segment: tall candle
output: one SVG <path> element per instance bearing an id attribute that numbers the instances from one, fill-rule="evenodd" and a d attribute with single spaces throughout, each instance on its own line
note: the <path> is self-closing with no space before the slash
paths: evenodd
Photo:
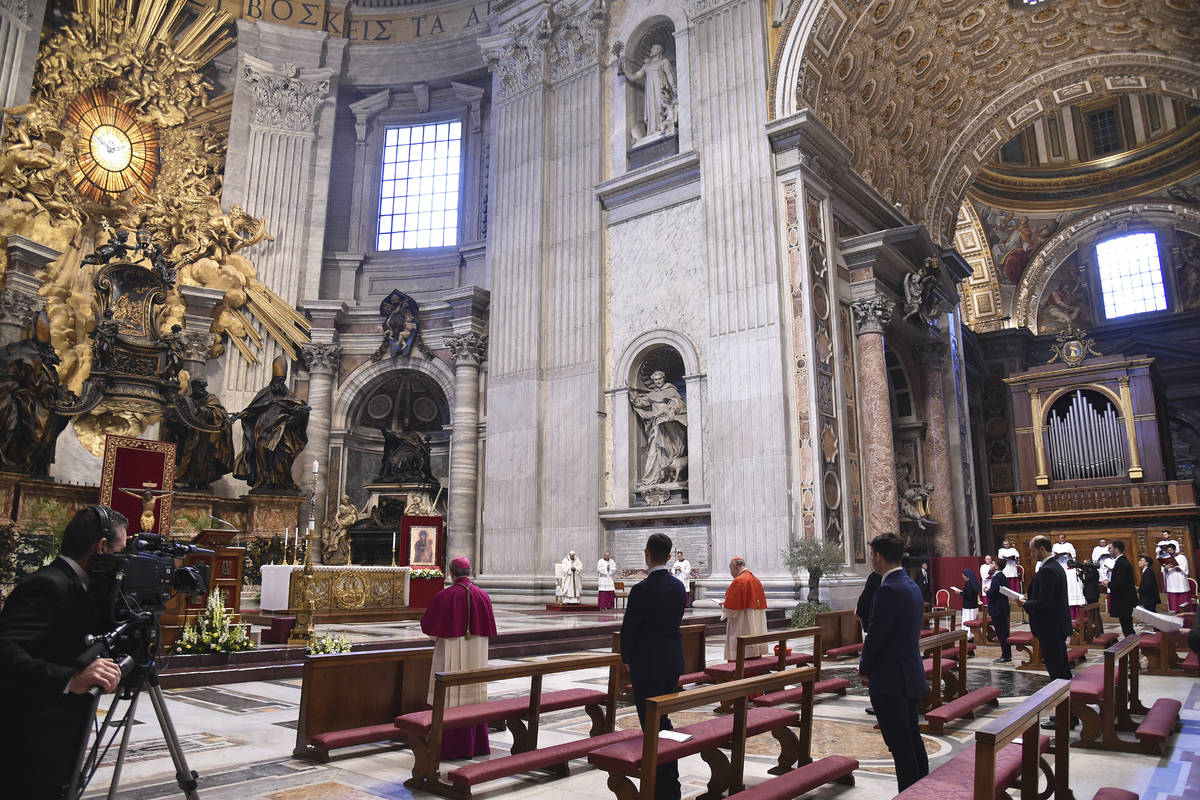
<path id="1" fill-rule="evenodd" d="M 318 469 L 319 465 L 318 460 L 314 459 L 312 469 L 313 476 L 318 474 Z"/>
<path id="2" fill-rule="evenodd" d="M 392 535 L 392 550 L 394 554 L 396 547 L 396 532 L 397 531 L 393 530 Z"/>

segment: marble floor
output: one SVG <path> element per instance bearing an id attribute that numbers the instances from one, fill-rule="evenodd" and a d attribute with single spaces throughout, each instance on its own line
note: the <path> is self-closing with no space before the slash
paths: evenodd
<path id="1" fill-rule="evenodd" d="M 411 773 L 412 755 L 406 748 L 379 745 L 343 751 L 328 765 L 292 758 L 300 691 L 299 679 L 168 690 L 164 694 L 189 767 L 200 774 L 200 795 L 206 799 L 337 800 L 426 797 L 424 792 L 411 793 L 402 785 Z M 1120 786 L 1147 800 L 1200 799 L 1200 683 L 1187 678 L 1142 677 L 1141 692 L 1144 702 L 1167 695 L 1183 701 L 1182 730 L 1170 740 L 1163 758 L 1076 750 L 1071 752 L 1071 783 L 1077 800 L 1089 800 L 1100 786 Z M 846 697 L 823 698 L 816 704 L 812 755 L 849 754 L 861 761 L 854 788 L 831 784 L 805 796 L 813 798 L 879 800 L 896 794 L 889 755 L 866 710 L 866 692 L 855 685 Z M 150 700 L 144 696 L 138 706 L 117 796 L 131 800 L 183 797 Z M 534 774 L 489 783 L 474 795 L 485 800 L 572 798 L 576 800 L 611 800 L 603 774 L 576 760 L 568 778 Z M 1046 677 L 991 664 L 999 650 L 981 646 L 968 672 L 969 686 L 996 685 L 1004 690 L 1001 711 L 1046 683 Z M 591 615 L 584 619 L 497 608 L 497 622 L 502 632 L 529 630 L 561 631 L 565 627 L 619 619 L 619 615 Z M 1000 712 L 989 707 L 978 719 L 961 722 L 945 735 L 924 737 L 933 768 L 970 744 L 973 729 Z M 553 744 L 586 736 L 589 722 L 580 710 L 542 716 L 540 743 Z M 775 764 L 776 741 L 766 734 L 749 740 L 746 770 L 747 786 L 769 779 L 767 770 Z M 420 638 L 416 624 L 331 626 L 356 641 Z M 708 769 L 697 755 L 680 762 L 685 799 L 703 793 Z M 605 674 L 598 670 L 546 677 L 545 691 L 605 683 Z M 84 797 L 101 797 L 108 791 L 116 749 L 112 747 Z M 524 694 L 529 683 L 527 679 L 491 684 L 491 698 Z M 823 677 L 854 676 L 854 662 L 826 664 Z M 491 734 L 492 755 L 506 753 L 512 741 L 507 732 Z M 622 706 L 617 720 L 620 727 L 638 726 L 632 706 Z M 707 717 L 709 709 L 672 716 L 677 725 Z M 708 662 L 722 659 L 722 640 L 709 638 Z"/>

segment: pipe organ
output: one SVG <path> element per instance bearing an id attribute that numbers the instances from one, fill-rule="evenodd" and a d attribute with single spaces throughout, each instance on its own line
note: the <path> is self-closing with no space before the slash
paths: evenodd
<path id="1" fill-rule="evenodd" d="M 1077 389 L 1062 397 L 1067 403 L 1058 402 L 1050 409 L 1047 421 L 1047 432 L 1052 476 L 1055 481 L 1118 477 L 1127 471 L 1128 444 L 1123 421 L 1118 410 L 1111 400 L 1095 390 Z"/>

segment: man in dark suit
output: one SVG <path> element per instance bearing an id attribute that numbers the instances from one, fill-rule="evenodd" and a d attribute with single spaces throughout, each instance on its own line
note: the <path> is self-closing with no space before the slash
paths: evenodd
<path id="1" fill-rule="evenodd" d="M 870 616 L 870 630 L 864 642 L 859 665 L 860 678 L 868 685 L 870 700 L 883 738 L 893 756 L 899 790 L 902 791 L 929 773 L 929 764 L 918 726 L 918 707 L 926 692 L 926 680 L 918 643 L 924 605 L 920 590 L 900 566 L 905 543 L 895 534 L 883 534 L 871 541 L 873 570 L 883 577 L 875 595 Z"/>
<path id="2" fill-rule="evenodd" d="M 1138 598 L 1134 575 L 1133 566 L 1125 554 L 1125 542 L 1116 538 L 1111 544 L 1115 558 L 1107 585 L 1109 596 L 1109 613 L 1118 619 L 1121 625 L 1123 637 L 1127 637 L 1134 634 L 1132 614 Z"/>
<path id="3" fill-rule="evenodd" d="M 621 659 L 629 666 L 633 696 L 640 722 L 645 731 L 645 702 L 647 698 L 677 692 L 679 678 L 683 671 L 683 655 L 680 628 L 686 600 L 683 585 L 666 569 L 672 547 L 671 539 L 663 533 L 655 533 L 648 538 L 644 554 L 648 570 L 647 577 L 630 589 L 621 631 Z M 677 761 L 657 767 L 654 796 L 656 800 L 678 800 L 681 796 Z M 660 730 L 672 729 L 669 718 L 663 715 Z"/>
<path id="4" fill-rule="evenodd" d="M 86 592 L 88 563 L 93 555 L 118 552 L 125 547 L 127 519 L 116 511 L 98 505 L 81 509 L 64 529 L 59 558 L 18 583 L 0 613 L 0 705 L 5 711 L 5 722 L 0 728 L 0 775 L 4 775 L 5 791 L 26 800 L 62 798 L 71 781 L 77 753 L 86 742 L 93 705 L 86 692 L 94 686 L 111 693 L 122 678 L 119 666 L 108 658 L 80 664 L 86 634 L 100 632 L 101 623 Z"/>
<path id="5" fill-rule="evenodd" d="M 1029 547 L 1032 561 L 1039 565 L 1030 584 L 1028 596 L 1018 602 L 1027 613 L 1031 632 L 1038 639 L 1043 660 L 1051 679 L 1063 678 L 1070 679 L 1072 675 L 1068 664 L 1066 642 L 1072 630 L 1067 594 L 1065 572 L 1054 556 L 1050 539 L 1044 535 L 1039 535 L 1030 540 Z M 1042 724 L 1044 728 L 1052 729 L 1053 718 Z"/>

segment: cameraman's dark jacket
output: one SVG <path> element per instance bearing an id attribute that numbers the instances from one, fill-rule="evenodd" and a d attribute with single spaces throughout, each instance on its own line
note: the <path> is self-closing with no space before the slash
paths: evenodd
<path id="1" fill-rule="evenodd" d="M 61 557 L 19 582 L 0 612 L 0 707 L 4 708 L 5 724 L 0 727 L 0 771 L 5 777 L 6 789 L 18 792 L 11 796 L 27 798 L 53 797 L 53 784 L 68 782 L 80 733 L 88 722 L 92 706 L 90 696 L 65 693 L 71 677 L 85 665 L 78 662 L 85 649 L 84 635 L 98 632 L 100 626 L 91 601 L 76 572 Z"/>
<path id="2" fill-rule="evenodd" d="M 1073 562 L 1068 566 L 1074 566 L 1081 581 L 1084 598 L 1086 603 L 1097 603 L 1100 597 L 1099 574 L 1098 567 L 1091 562 Z"/>

